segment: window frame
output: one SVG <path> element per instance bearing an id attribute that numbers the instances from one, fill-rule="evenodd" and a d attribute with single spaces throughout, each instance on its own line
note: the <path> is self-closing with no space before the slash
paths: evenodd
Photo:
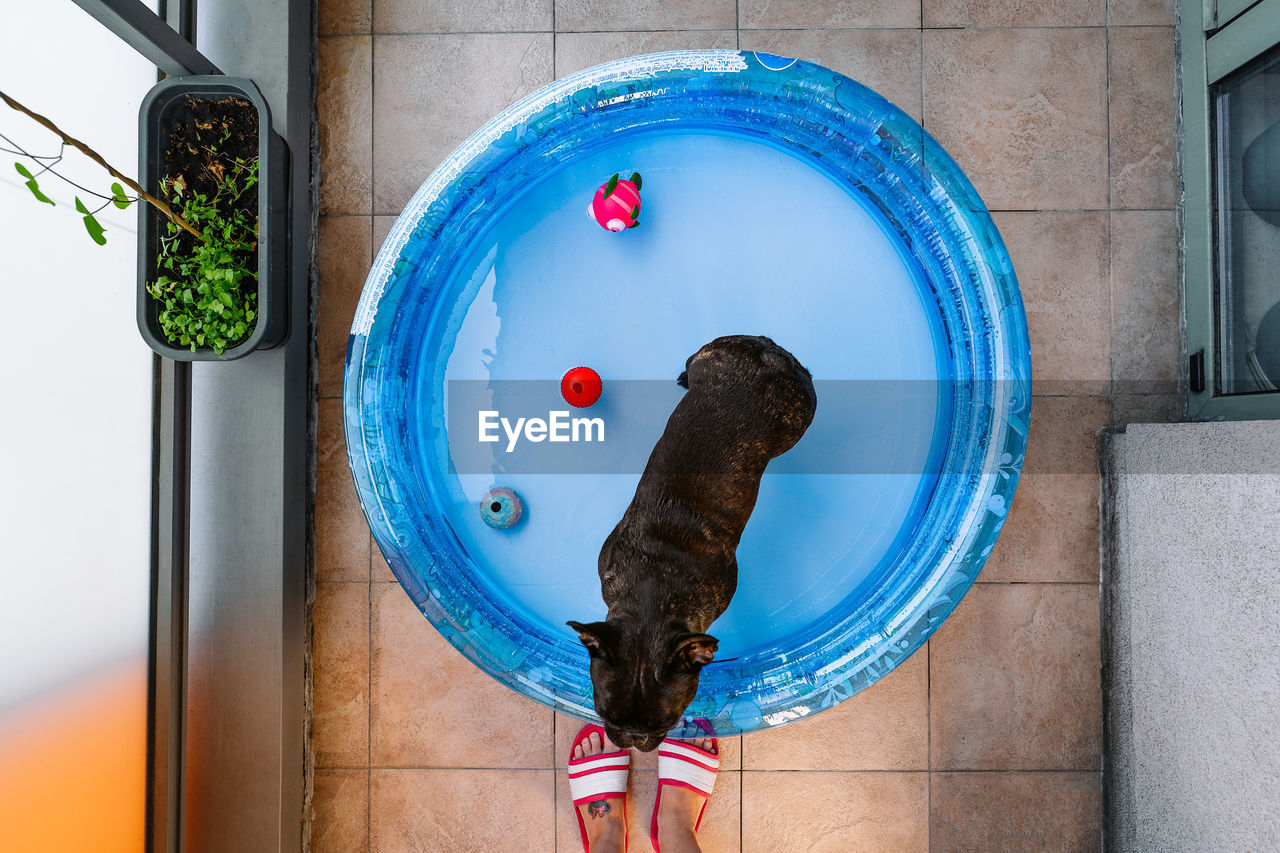
<path id="1" fill-rule="evenodd" d="M 1216 3 L 1212 0 L 1180 0 L 1179 55 L 1181 94 L 1184 244 L 1183 248 L 1184 374 L 1187 390 L 1187 413 L 1191 420 L 1280 419 L 1280 391 L 1227 395 L 1216 394 L 1217 348 L 1213 206 L 1215 165 L 1211 143 L 1211 118 L 1210 87 L 1280 43 L 1280 0 L 1260 0 L 1251 4 L 1239 1 Z"/>

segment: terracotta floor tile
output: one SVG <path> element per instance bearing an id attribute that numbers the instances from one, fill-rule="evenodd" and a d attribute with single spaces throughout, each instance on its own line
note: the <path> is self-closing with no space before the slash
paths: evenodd
<path id="1" fill-rule="evenodd" d="M 1113 379 L 1117 391 L 1135 393 L 1176 393 L 1180 369 L 1181 345 L 1179 326 L 1180 283 L 1178 235 L 1175 210 L 1164 211 L 1113 211 L 1111 215 L 1113 248 L 1112 276 L 1113 330 L 1115 343 L 1112 354 Z"/>
<path id="2" fill-rule="evenodd" d="M 369 616 L 369 585 L 364 583 L 326 583 L 317 583 L 313 620 L 314 724 L 313 743 L 317 767 L 368 765 L 370 647 Z"/>
<path id="3" fill-rule="evenodd" d="M 736 25 L 735 0 L 556 0 L 555 15 L 555 28 L 559 32 L 689 30 L 733 29 Z M 621 58 L 641 51 L 627 51 L 614 58 Z"/>
<path id="4" fill-rule="evenodd" d="M 321 162 L 320 214 L 369 214 L 371 210 L 372 178 L 372 103 L 371 92 L 372 70 L 372 40 L 369 35 L 355 36 L 324 36 L 319 39 L 317 99 L 317 117 Z"/>
<path id="5" fill-rule="evenodd" d="M 433 0 L 425 3 L 418 0 L 373 0 L 373 19 L 375 31 L 381 33 L 494 32 L 521 31 L 546 31 L 552 28 L 552 0 Z"/>
<path id="6" fill-rule="evenodd" d="M 724 853 L 740 850 L 741 828 L 741 773 L 734 771 L 722 771 L 717 780 L 698 834 L 699 843 L 705 853 Z M 649 836 L 650 823 L 656 794 L 657 773 L 653 770 L 637 770 L 633 762 L 627 805 L 627 819 L 629 828 L 628 853 L 652 853 Z M 567 775 L 562 771 L 557 773 L 556 838 L 558 850 L 581 851 L 580 835 L 573 813 Z"/>
<path id="7" fill-rule="evenodd" d="M 743 735 L 743 767 L 750 770 L 928 770 L 928 653 L 922 648 L 886 677 L 857 695 L 812 717 L 794 722 L 773 730 Z"/>
<path id="8" fill-rule="evenodd" d="M 1107 205 L 1107 126 L 1105 38 L 1101 29 L 1037 29 L 925 30 L 923 63 L 925 127 L 961 165 L 991 210 L 1105 209 Z"/>
<path id="9" fill-rule="evenodd" d="M 476 853 L 482 851 L 545 853 L 555 848 L 554 796 L 554 772 L 550 770 L 527 770 L 373 769 L 371 775 L 372 852 L 377 853 Z"/>
<path id="10" fill-rule="evenodd" d="M 1174 26 L 1175 20 L 1176 0 L 1109 0 L 1109 25 L 1114 26 L 1133 26 L 1137 25 L 1160 26 Z"/>
<path id="11" fill-rule="evenodd" d="M 552 34 L 471 34 L 375 36 L 374 54 L 374 112 L 373 129 L 374 213 L 398 213 L 429 174 L 459 143 L 505 107 L 552 80 Z"/>
<path id="12" fill-rule="evenodd" d="M 353 318 L 372 260 L 370 245 L 371 218 L 366 216 L 320 217 L 317 251 L 318 280 L 316 341 L 318 364 L 318 393 L 321 398 L 341 397 L 343 372 L 347 345 Z"/>
<path id="13" fill-rule="evenodd" d="M 734 49 L 737 45 L 737 33 L 732 30 L 715 29 L 654 32 L 618 32 L 558 33 L 555 37 L 555 76 L 559 78 L 588 67 L 627 56 L 671 50 L 714 49 Z"/>
<path id="14" fill-rule="evenodd" d="M 887 98 L 918 121 L 921 117 L 921 47 L 919 31 L 904 29 L 843 29 L 839 30 L 774 30 L 744 31 L 741 35 L 742 48 L 815 61 L 865 85 Z"/>
<path id="15" fill-rule="evenodd" d="M 457 768 L 550 768 L 556 766 L 552 754 L 552 712 L 497 682 L 453 649 L 425 618 L 398 584 L 374 584 L 372 588 L 373 628 L 373 677 L 371 725 L 371 761 L 374 766 L 403 766 Z M 484 737 L 474 737 L 482 729 Z"/>
<path id="16" fill-rule="evenodd" d="M 781 851 L 803 851 L 823 853 L 924 851 L 928 849 L 928 774 L 879 772 L 742 772 L 742 832 L 744 853 L 777 853 Z"/>
<path id="17" fill-rule="evenodd" d="M 1061 0 L 1049 3 L 1028 3 L 1015 0 L 923 0 L 923 25 L 928 28 L 973 27 L 1053 27 L 1102 26 L 1106 18 L 1106 0 Z"/>
<path id="18" fill-rule="evenodd" d="M 396 215 L 378 215 L 373 218 L 373 234 L 372 251 L 375 258 L 386 240 L 397 219 Z"/>
<path id="19" fill-rule="evenodd" d="M 368 34 L 371 28 L 371 12 L 372 0 L 318 0 L 317 23 L 319 35 Z"/>
<path id="20" fill-rule="evenodd" d="M 930 839 L 932 849 L 952 851 L 1030 850 L 1041 851 L 1097 851 L 1101 849 L 1101 776 L 1095 772 L 1044 773 L 1030 772 L 985 772 L 981 773 L 935 773 L 932 780 Z"/>
<path id="21" fill-rule="evenodd" d="M 1110 83 L 1110 160 L 1111 204 L 1112 208 L 1173 208 L 1177 201 L 1178 183 L 1175 133 L 1178 110 L 1175 87 L 1175 38 L 1173 27 L 1111 28 L 1109 51 Z"/>
<path id="22" fill-rule="evenodd" d="M 1012 506 L 992 553 L 978 578 L 980 582 L 1038 581 L 1097 582 L 1099 570 L 1098 541 L 1098 499 L 1100 480 L 1096 465 L 1097 432 L 1109 422 L 1110 402 L 1104 397 L 1038 397 L 1033 400 L 1027 455 Z"/>
<path id="23" fill-rule="evenodd" d="M 371 537 L 370 545 L 371 551 L 370 580 L 374 582 L 398 582 L 390 568 L 375 540 Z"/>
<path id="24" fill-rule="evenodd" d="M 1098 770 L 1101 760 L 1101 716 L 1099 594 L 1096 584 L 976 584 L 931 640 L 931 735 L 932 767 L 936 770 Z"/>
<path id="25" fill-rule="evenodd" d="M 743 29 L 902 28 L 919 28 L 921 21 L 919 0 L 886 0 L 874 3 L 845 2 L 845 0 L 742 0 L 739 4 L 739 27 Z"/>
<path id="26" fill-rule="evenodd" d="M 315 773 L 313 802 L 312 853 L 355 853 L 368 850 L 369 830 L 369 771 L 365 769 L 317 769 Z"/>
<path id="27" fill-rule="evenodd" d="M 317 581 L 367 581 L 369 576 L 369 533 L 348 463 L 343 433 L 341 400 L 336 399 L 321 399 L 318 404 L 316 490 L 314 519 Z"/>
<path id="28" fill-rule="evenodd" d="M 1030 335 L 1033 373 L 1038 393 L 1070 394 L 1105 393 L 1111 376 L 1111 330 L 1109 281 L 1110 249 L 1107 212 L 999 212 L 992 216 L 1011 255 L 1024 302 Z"/>
<path id="29" fill-rule="evenodd" d="M 562 767 L 566 765 L 572 743 L 577 734 L 586 723 L 562 713 L 555 713 L 555 745 L 554 750 L 557 766 Z M 739 770 L 742 765 L 742 737 L 720 737 L 721 770 Z M 638 770 L 656 770 L 657 752 L 643 753 L 632 749 L 632 767 Z"/>

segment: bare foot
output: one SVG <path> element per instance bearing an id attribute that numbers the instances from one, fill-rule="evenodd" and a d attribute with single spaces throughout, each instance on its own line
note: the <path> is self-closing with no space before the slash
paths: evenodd
<path id="1" fill-rule="evenodd" d="M 663 787 L 657 815 L 658 845 L 664 853 L 698 853 L 701 849 L 696 840 L 695 827 L 706 797 L 695 791 L 675 785 L 667 785 Z M 679 737 L 682 742 L 713 754 L 717 754 L 712 737 Z M 686 721 L 684 733 L 693 735 L 702 731 L 696 724 Z"/>
<path id="2" fill-rule="evenodd" d="M 623 809 L 624 799 L 614 798 L 591 801 L 577 806 L 587 833 L 590 853 L 624 853 L 626 831 Z M 573 750 L 572 758 L 578 759 L 606 752 L 617 752 L 620 748 L 597 732 L 593 732 Z"/>

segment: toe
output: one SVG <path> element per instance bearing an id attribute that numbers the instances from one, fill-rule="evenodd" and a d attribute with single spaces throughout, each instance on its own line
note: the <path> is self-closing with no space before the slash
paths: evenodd
<path id="1" fill-rule="evenodd" d="M 572 755 L 573 759 L 580 759 L 584 757 L 583 748 L 582 744 L 580 743 L 574 747 Z"/>
<path id="2" fill-rule="evenodd" d="M 599 754 L 602 750 L 602 745 L 599 733 L 593 731 L 589 736 L 587 742 L 588 743 L 587 754 L 592 755 Z"/>

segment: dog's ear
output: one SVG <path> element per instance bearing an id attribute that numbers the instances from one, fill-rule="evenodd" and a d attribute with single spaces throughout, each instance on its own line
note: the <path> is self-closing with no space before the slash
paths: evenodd
<path id="1" fill-rule="evenodd" d="M 678 636 L 674 642 L 673 659 L 693 671 L 697 671 L 711 662 L 718 647 L 718 640 L 707 634 L 688 633 Z"/>
<path id="2" fill-rule="evenodd" d="M 578 632 L 580 640 L 587 649 L 592 658 L 612 659 L 613 652 L 617 645 L 618 635 L 616 627 L 604 621 L 585 624 L 569 620 L 568 625 Z"/>

